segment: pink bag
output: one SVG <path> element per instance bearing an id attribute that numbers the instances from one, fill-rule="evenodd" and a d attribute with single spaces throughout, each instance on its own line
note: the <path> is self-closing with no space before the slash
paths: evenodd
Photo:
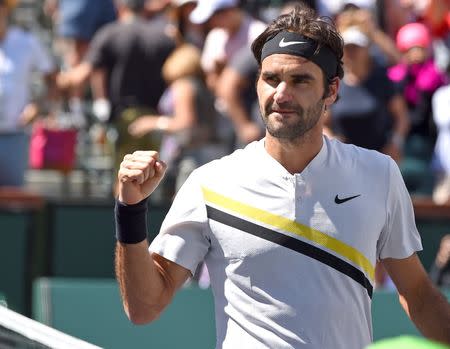
<path id="1" fill-rule="evenodd" d="M 65 172 L 71 171 L 75 167 L 76 154 L 77 130 L 72 128 L 66 129 L 48 128 L 42 123 L 36 123 L 33 128 L 30 141 L 30 145 L 29 164 L 32 169 L 56 169 Z"/>

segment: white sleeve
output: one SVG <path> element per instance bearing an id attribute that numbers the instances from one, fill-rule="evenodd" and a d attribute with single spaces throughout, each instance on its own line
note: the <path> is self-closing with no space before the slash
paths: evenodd
<path id="1" fill-rule="evenodd" d="M 410 196 L 408 192 L 397 164 L 389 157 L 388 174 L 388 187 L 386 208 L 387 212 L 387 218 L 377 245 L 377 257 L 380 259 L 391 258 L 402 259 L 411 256 L 414 252 L 422 250 L 421 238 L 416 226 L 413 208 Z"/>
<path id="2" fill-rule="evenodd" d="M 54 69 L 54 65 L 51 58 L 49 54 L 40 41 L 34 35 L 30 35 L 30 44 L 32 52 L 33 62 L 33 68 L 44 74 L 52 72 Z"/>
<path id="3" fill-rule="evenodd" d="M 149 250 L 158 254 L 169 260 L 174 262 L 188 269 L 194 274 L 198 265 L 204 258 L 208 251 L 210 245 L 209 232 L 209 227 L 205 205 L 201 188 L 196 178 L 196 171 L 194 171 L 179 190 L 170 209 L 163 222 L 159 233 L 150 245 Z"/>

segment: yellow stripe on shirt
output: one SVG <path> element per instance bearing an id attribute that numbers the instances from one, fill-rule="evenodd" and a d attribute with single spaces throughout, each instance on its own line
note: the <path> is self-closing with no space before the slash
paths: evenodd
<path id="1" fill-rule="evenodd" d="M 353 247 L 346 244 L 339 240 L 319 231 L 290 219 L 277 215 L 224 196 L 207 188 L 202 187 L 203 194 L 206 201 L 213 204 L 251 219 L 271 226 L 278 229 L 283 230 L 309 240 L 336 253 L 350 261 L 361 268 L 371 280 L 374 280 L 374 267 L 370 261 L 360 252 Z"/>

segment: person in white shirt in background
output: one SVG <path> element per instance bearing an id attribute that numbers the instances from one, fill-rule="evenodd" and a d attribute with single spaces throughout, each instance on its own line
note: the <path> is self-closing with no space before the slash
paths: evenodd
<path id="1" fill-rule="evenodd" d="M 196 7 L 190 15 L 190 20 L 196 24 L 204 24 L 211 29 L 206 37 L 202 55 L 202 67 L 206 74 L 208 87 L 215 92 L 219 76 L 225 66 L 229 61 L 233 55 L 237 53 L 241 48 L 246 46 L 250 49 L 251 42 L 266 28 L 266 24 L 252 17 L 238 6 L 238 0 L 199 0 Z"/>
<path id="2" fill-rule="evenodd" d="M 201 64 L 205 75 L 207 87 L 213 92 L 215 99 L 215 107 L 220 114 L 218 126 L 219 133 L 219 137 L 229 146 L 230 150 L 234 148 L 235 134 L 234 128 L 229 114 L 227 105 L 219 92 L 224 69 L 238 52 L 246 47 L 250 50 L 250 46 L 253 41 L 267 26 L 267 24 L 253 17 L 240 7 L 239 0 L 198 0 L 196 6 L 189 16 L 191 22 L 198 25 L 203 25 L 208 32 L 202 51 Z"/>
<path id="3" fill-rule="evenodd" d="M 432 99 L 433 119 L 437 129 L 438 135 L 435 146 L 434 157 L 434 164 L 436 168 L 437 181 L 433 191 L 433 201 L 437 204 L 441 204 L 450 203 L 450 129 L 450 85 L 446 85 L 438 89 L 434 94 Z"/>
<path id="4" fill-rule="evenodd" d="M 42 73 L 48 86 L 48 95 L 54 95 L 54 83 L 55 70 L 52 60 L 43 45 L 34 34 L 9 24 L 9 16 L 16 3 L 12 0 L 0 0 L 0 169 L 0 185 L 9 186 L 23 186 L 24 178 L 28 163 L 28 137 L 24 128 L 38 113 L 37 104 L 32 102 L 30 88 L 35 71 Z"/>

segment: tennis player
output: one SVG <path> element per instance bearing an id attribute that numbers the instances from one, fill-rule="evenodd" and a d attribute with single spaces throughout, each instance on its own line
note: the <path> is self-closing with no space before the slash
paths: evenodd
<path id="1" fill-rule="evenodd" d="M 280 16 L 253 42 L 252 49 L 260 68 L 257 89 L 262 117 L 266 126 L 265 138 L 231 154 L 195 170 L 178 193 L 162 225 L 160 233 L 149 247 L 146 237 L 146 201 L 163 177 L 166 167 L 154 151 L 138 151 L 125 157 L 119 171 L 120 189 L 116 206 L 117 272 L 125 310 L 132 322 L 140 324 L 155 320 L 170 302 L 174 294 L 195 271 L 199 263 L 204 260 L 209 270 L 215 301 L 217 348 L 257 348 L 362 349 L 372 341 L 371 303 L 374 283 L 374 265 L 380 259 L 398 289 L 402 305 L 419 330 L 427 337 L 450 344 L 450 307 L 443 295 L 432 285 L 416 254 L 422 248 L 419 234 L 416 228 L 411 200 L 395 162 L 385 155 L 328 139 L 322 133 L 325 114 L 338 95 L 339 82 L 343 75 L 342 63 L 343 47 L 342 39 L 332 24 L 309 10 L 297 8 L 289 14 Z"/>

